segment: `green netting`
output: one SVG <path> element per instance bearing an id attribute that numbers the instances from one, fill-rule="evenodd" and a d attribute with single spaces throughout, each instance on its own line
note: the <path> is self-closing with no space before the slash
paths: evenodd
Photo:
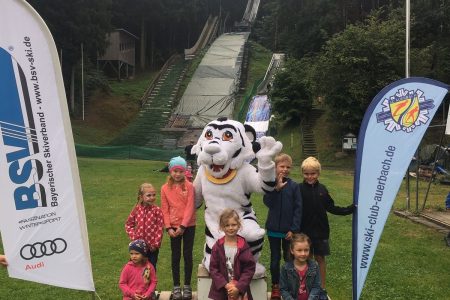
<path id="1" fill-rule="evenodd" d="M 75 145 L 77 156 L 100 158 L 117 159 L 137 159 L 157 161 L 167 161 L 171 158 L 178 155 L 183 156 L 184 151 L 181 149 L 167 150 L 169 149 L 158 149 L 136 146 L 131 145 L 125 146 L 101 146 L 87 145 L 77 144 Z"/>

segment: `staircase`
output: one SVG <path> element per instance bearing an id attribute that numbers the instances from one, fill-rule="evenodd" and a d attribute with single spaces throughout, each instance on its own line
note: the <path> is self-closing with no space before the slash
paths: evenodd
<path id="1" fill-rule="evenodd" d="M 147 93 L 146 98 L 142 100 L 143 105 L 135 120 L 130 123 L 128 127 L 124 129 L 120 135 L 109 144 L 114 145 L 131 145 L 146 146 L 152 148 L 162 148 L 164 144 L 164 139 L 175 139 L 181 134 L 173 133 L 161 132 L 161 128 L 164 128 L 168 122 L 175 104 L 178 90 L 186 72 L 188 64 L 182 59 L 178 59 L 173 62 L 165 69 L 152 89 Z"/>
<path id="2" fill-rule="evenodd" d="M 304 118 L 301 124 L 302 151 L 303 155 L 303 159 L 308 158 L 306 157 L 312 156 L 318 158 L 318 154 L 319 155 L 315 141 L 315 138 L 313 130 L 314 125 L 317 119 L 322 115 L 323 112 L 324 111 L 314 106 L 311 111 L 306 118 Z"/>

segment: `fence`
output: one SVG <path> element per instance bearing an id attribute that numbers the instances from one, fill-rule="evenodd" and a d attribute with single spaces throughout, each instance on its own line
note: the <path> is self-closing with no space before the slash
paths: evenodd
<path id="1" fill-rule="evenodd" d="M 164 149 L 156 149 L 138 146 L 131 145 L 121 146 L 101 146 L 87 145 L 77 144 L 75 145 L 77 156 L 86 157 L 100 158 L 117 159 L 136 159 L 158 161 L 167 161 L 171 158 L 175 156 L 183 156 L 184 154 L 183 149 L 170 150 Z"/>

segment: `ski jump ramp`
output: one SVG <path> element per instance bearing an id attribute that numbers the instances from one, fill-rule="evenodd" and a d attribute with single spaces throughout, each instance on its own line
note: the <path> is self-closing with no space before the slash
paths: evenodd
<path id="1" fill-rule="evenodd" d="M 237 32 L 231 33 L 223 34 L 215 40 L 197 68 L 181 99 L 174 113 L 177 116 L 189 117 L 188 126 L 192 128 L 202 128 L 209 122 L 215 119 L 219 116 L 232 117 L 235 101 L 235 94 L 239 87 L 239 80 L 241 72 L 241 66 L 245 44 L 249 36 L 249 32 Z"/>

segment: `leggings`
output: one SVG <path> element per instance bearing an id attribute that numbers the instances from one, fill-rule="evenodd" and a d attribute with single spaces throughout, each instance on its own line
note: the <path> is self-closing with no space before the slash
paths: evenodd
<path id="1" fill-rule="evenodd" d="M 156 272 L 156 266 L 158 259 L 159 249 L 156 250 L 152 252 L 150 251 L 147 252 L 147 256 L 150 263 L 154 266 Z"/>
<path id="2" fill-rule="evenodd" d="M 272 284 L 279 284 L 280 272 L 281 249 L 282 247 L 283 253 L 283 257 L 285 262 L 291 260 L 290 255 L 289 246 L 290 248 L 290 242 L 284 238 L 269 237 L 268 237 L 270 248 L 270 269 L 272 280 Z"/>
<path id="3" fill-rule="evenodd" d="M 172 256 L 171 254 L 172 266 L 172 274 L 174 286 L 180 286 L 180 269 L 181 249 L 182 243 L 183 245 L 184 273 L 184 285 L 190 285 L 191 281 L 193 266 L 193 248 L 195 233 L 195 226 L 191 226 L 186 228 L 183 234 L 174 238 L 170 237 Z"/>

